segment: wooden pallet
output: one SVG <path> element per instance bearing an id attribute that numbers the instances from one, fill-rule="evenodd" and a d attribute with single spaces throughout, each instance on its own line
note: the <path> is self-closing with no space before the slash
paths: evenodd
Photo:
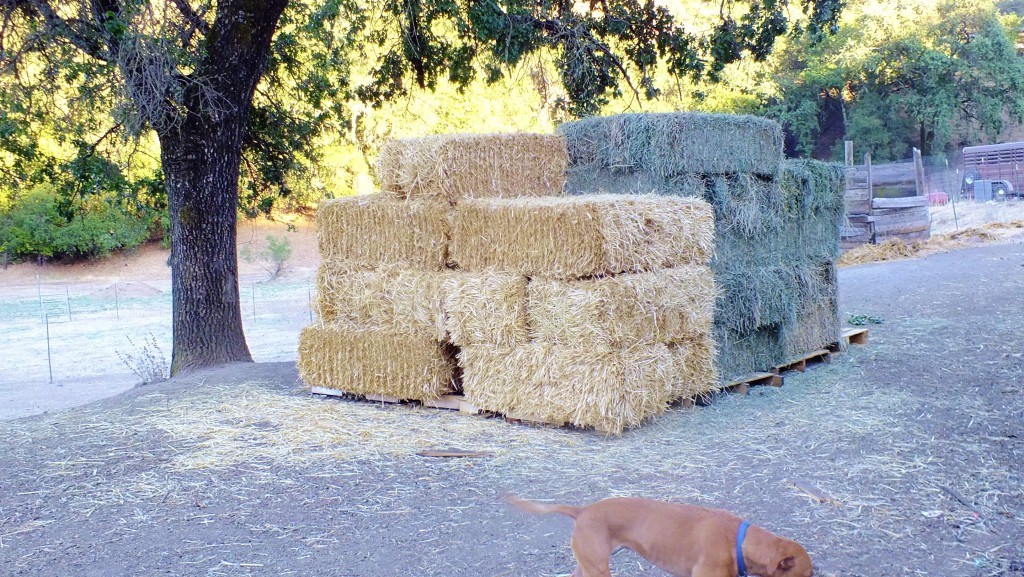
<path id="1" fill-rule="evenodd" d="M 311 392 L 315 394 L 339 397 L 354 398 L 361 398 L 367 401 L 386 404 L 418 403 L 423 406 L 433 408 L 453 410 L 469 414 L 477 414 L 482 412 L 478 407 L 466 401 L 462 395 L 446 395 L 434 400 L 423 401 L 405 400 L 390 396 L 376 394 L 356 395 L 335 389 L 320 387 L 312 387 Z"/>
<path id="2" fill-rule="evenodd" d="M 792 359 L 782 364 L 776 366 L 772 368 L 772 372 L 778 374 L 787 371 L 793 371 L 804 372 L 809 364 L 826 363 L 831 361 L 832 350 L 824 349 L 820 349 Z"/>
<path id="3" fill-rule="evenodd" d="M 842 337 L 845 344 L 854 344 L 863 345 L 868 343 L 868 336 L 869 332 L 867 328 L 847 328 L 843 330 Z"/>
<path id="4" fill-rule="evenodd" d="M 750 387 L 755 386 L 766 386 L 781 387 L 784 383 L 784 378 L 781 374 L 773 372 L 754 372 L 736 378 L 728 383 L 724 384 L 718 392 L 704 393 L 683 401 L 683 406 L 708 406 L 717 394 L 748 394 Z"/>
<path id="5" fill-rule="evenodd" d="M 868 343 L 869 329 L 862 327 L 848 328 L 843 329 L 839 343 L 832 344 L 827 348 L 834 353 L 839 352 L 852 344 L 863 345 Z"/>
<path id="6" fill-rule="evenodd" d="M 724 393 L 739 394 L 747 394 L 752 386 L 768 386 L 781 387 L 784 383 L 784 372 L 792 370 L 803 372 L 810 365 L 823 362 L 830 362 L 831 356 L 850 344 L 867 344 L 868 328 L 846 328 L 842 334 L 842 345 L 838 343 L 832 345 L 827 349 L 816 350 L 777 366 L 766 372 L 754 372 L 738 377 L 723 385 L 719 392 L 703 394 L 680 400 L 682 407 L 705 406 L 711 403 L 715 395 Z M 556 423 L 540 420 L 531 416 L 514 412 L 502 415 L 483 410 L 465 400 L 464 396 L 455 394 L 442 396 L 438 399 L 429 401 L 411 401 L 389 396 L 372 394 L 362 396 L 324 387 L 311 387 L 312 394 L 361 399 L 368 401 L 389 404 L 399 404 L 416 403 L 426 407 L 453 410 L 469 414 L 483 414 L 503 417 L 506 421 L 531 423 L 559 427 L 565 426 L 569 423 Z M 608 432 L 595 428 L 596 433 Z"/>

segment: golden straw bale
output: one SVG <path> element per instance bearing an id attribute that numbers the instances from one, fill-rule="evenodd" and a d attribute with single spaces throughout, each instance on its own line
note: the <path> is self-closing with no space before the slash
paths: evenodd
<path id="1" fill-rule="evenodd" d="M 491 272 L 476 273 L 462 272 L 448 276 L 444 286 L 447 329 L 452 343 L 459 346 L 475 344 L 488 344 L 498 346 L 514 346 L 528 341 L 526 318 L 527 278 L 521 275 Z"/>
<path id="2" fill-rule="evenodd" d="M 715 340 L 709 332 L 681 341 L 669 345 L 675 364 L 675 383 L 676 387 L 673 392 L 674 398 L 691 398 L 701 394 L 712 392 L 718 390 L 719 374 L 716 361 L 717 347 Z"/>
<path id="3" fill-rule="evenodd" d="M 592 346 L 621 347 L 636 344 L 670 343 L 710 332 L 713 324 L 717 291 L 712 271 L 706 265 L 684 265 L 679 267 L 649 272 L 625 274 L 595 279 L 565 281 L 554 279 L 533 278 L 528 286 L 528 319 L 531 337 L 539 341 L 588 347 Z"/>
<path id="4" fill-rule="evenodd" d="M 308 386 L 328 388 L 359 395 L 375 394 L 410 400 L 431 400 L 453 391 L 454 360 L 448 347 L 434 339 L 396 335 L 378 330 L 356 331 L 332 325 L 314 325 L 306 326 L 300 333 L 297 365 L 300 376 Z"/>
<path id="5" fill-rule="evenodd" d="M 316 309 L 322 322 L 357 329 L 380 328 L 396 335 L 414 336 L 441 341 L 445 339 L 444 284 L 455 273 L 448 271 L 437 272 L 387 267 L 372 271 L 358 271 L 346 272 L 332 260 L 321 261 L 317 277 Z"/>
<path id="6" fill-rule="evenodd" d="M 556 135 L 511 133 L 507 134 L 453 134 L 394 140 L 385 143 L 381 150 L 377 167 L 382 190 L 405 198 L 426 197 L 439 198 L 454 204 L 464 198 L 505 197 L 559 195 L 563 192 L 568 157 L 564 138 Z"/>
<path id="7" fill-rule="evenodd" d="M 316 217 L 321 258 L 334 260 L 338 268 L 350 270 L 374 269 L 382 265 L 396 265 L 419 270 L 441 270 L 445 268 L 449 233 L 447 204 L 426 200 L 401 201 L 385 194 L 374 194 L 321 201 Z"/>
<path id="8" fill-rule="evenodd" d="M 476 345 L 461 348 L 458 357 L 463 373 L 463 389 L 468 401 L 483 409 L 558 424 L 567 423 L 617 433 L 663 411 L 677 395 L 676 361 L 665 344 L 631 347 L 627 349 L 595 349 L 533 343 L 513 348 Z"/>
<path id="9" fill-rule="evenodd" d="M 450 259 L 466 270 L 481 270 L 492 268 L 528 275 L 564 279 L 627 272 L 638 272 L 687 264 L 706 264 L 712 256 L 714 244 L 714 218 L 711 206 L 702 200 L 672 197 L 617 195 L 499 199 L 471 199 L 459 203 L 453 211 Z"/>

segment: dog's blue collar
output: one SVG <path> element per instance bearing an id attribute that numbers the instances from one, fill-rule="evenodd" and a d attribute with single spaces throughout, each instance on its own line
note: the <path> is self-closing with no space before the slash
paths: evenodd
<path id="1" fill-rule="evenodd" d="M 742 549 L 742 545 L 744 541 L 749 524 L 748 520 L 743 520 L 740 525 L 738 530 L 736 542 L 736 552 L 738 573 L 739 577 L 746 577 L 747 575 Z"/>

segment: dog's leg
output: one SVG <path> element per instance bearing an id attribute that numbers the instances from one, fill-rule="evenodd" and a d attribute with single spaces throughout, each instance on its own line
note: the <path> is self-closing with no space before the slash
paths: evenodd
<path id="1" fill-rule="evenodd" d="M 577 524 L 572 534 L 571 547 L 578 565 L 572 577 L 611 577 L 609 561 L 611 553 L 614 548 L 606 531 L 593 529 Z"/>

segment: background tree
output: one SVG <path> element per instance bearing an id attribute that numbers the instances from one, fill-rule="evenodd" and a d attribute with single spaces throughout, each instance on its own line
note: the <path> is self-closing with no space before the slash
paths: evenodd
<path id="1" fill-rule="evenodd" d="M 173 327 L 172 374 L 222 362 L 251 360 L 242 331 L 235 238 L 236 210 L 269 211 L 273 196 L 291 193 L 289 175 L 316 169 L 315 139 L 344 128 L 356 101 L 376 108 L 417 88 L 433 90 L 443 78 L 463 88 L 479 77 L 494 83 L 533 54 L 549 52 L 566 96 L 560 104 L 569 115 L 590 114 L 624 91 L 648 100 L 660 94 L 655 77 L 661 68 L 671 75 L 718 79 L 727 65 L 744 57 L 765 60 L 777 38 L 791 28 L 786 0 L 721 3 L 717 22 L 703 34 L 685 30 L 669 10 L 649 0 L 544 0 L 387 0 L 382 2 L 270 0 L 82 0 L 74 3 L 45 0 L 1 0 L 0 5 L 0 75 L 3 79 L 5 108 L 38 110 L 34 100 L 49 93 L 82 104 L 68 122 L 79 127 L 83 143 L 156 134 L 170 217 Z M 816 38 L 836 27 L 842 0 L 801 0 L 806 16 L 795 29 Z M 361 78 L 353 63 L 373 63 Z M 10 153 L 28 159 L 24 141 Z"/>
<path id="2" fill-rule="evenodd" d="M 982 137 L 994 142 L 1008 125 L 1024 123 L 1024 62 L 1012 43 L 1022 22 L 1019 17 L 1001 15 L 990 0 L 948 0 L 941 2 L 867 2 L 850 11 L 838 34 L 810 50 L 801 42 L 791 43 L 783 52 L 780 69 L 780 91 L 767 111 L 786 124 L 798 144 L 797 150 L 820 157 L 839 158 L 842 140 L 854 140 L 880 160 L 907 158 L 911 145 L 920 148 L 925 155 L 942 152 L 959 143 Z"/>

